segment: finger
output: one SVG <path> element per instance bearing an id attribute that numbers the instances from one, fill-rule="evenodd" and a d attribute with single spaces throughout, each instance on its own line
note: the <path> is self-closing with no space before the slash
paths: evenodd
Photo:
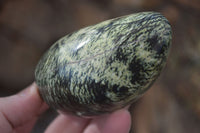
<path id="1" fill-rule="evenodd" d="M 82 133 L 82 132 L 84 128 L 90 120 L 91 119 L 86 119 L 79 117 L 68 115 L 66 115 L 62 114 L 58 116 L 51 124 L 47 129 L 45 132 L 46 133 Z"/>
<path id="2" fill-rule="evenodd" d="M 131 118 L 130 114 L 127 110 L 123 109 L 115 112 L 109 115 L 106 115 L 98 117 L 94 119 L 89 123 L 87 127 L 84 131 L 84 133 L 128 133 L 130 129 L 131 123 Z"/>
<path id="3" fill-rule="evenodd" d="M 5 118 L 9 123 L 13 129 L 21 126 L 29 121 L 32 121 L 33 119 L 37 120 L 35 119 L 49 107 L 42 101 L 42 100 L 39 95 L 38 90 L 38 89 L 35 83 L 32 84 L 32 85 L 28 87 L 23 91 L 15 95 L 9 97 L 1 98 L 0 99 L 0 112 Z"/>
<path id="4" fill-rule="evenodd" d="M 19 126 L 14 129 L 15 133 L 30 133 L 34 125 L 37 120 L 37 118 L 33 118 L 33 119 L 26 123 L 21 126 Z"/>

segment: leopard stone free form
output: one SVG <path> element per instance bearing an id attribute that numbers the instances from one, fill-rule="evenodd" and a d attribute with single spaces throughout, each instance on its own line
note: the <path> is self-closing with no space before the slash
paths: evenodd
<path id="1" fill-rule="evenodd" d="M 165 65 L 172 37 L 171 27 L 167 19 L 159 13 L 153 12 L 142 12 L 105 21 L 95 25 L 84 28 L 65 36 L 56 42 L 43 56 L 36 67 L 35 74 L 36 83 L 39 87 L 39 91 L 44 101 L 50 106 L 63 112 L 69 112 L 81 116 L 93 116 L 113 111 L 124 107 L 130 104 L 140 97 L 153 83 L 159 75 L 162 69 Z"/>

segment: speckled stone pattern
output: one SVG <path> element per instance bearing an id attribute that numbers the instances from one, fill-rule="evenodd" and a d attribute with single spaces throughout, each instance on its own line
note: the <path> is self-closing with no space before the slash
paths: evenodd
<path id="1" fill-rule="evenodd" d="M 159 75 L 166 62 L 166 60 L 171 42 L 171 28 L 169 23 L 165 17 L 158 13 L 152 12 L 142 12 L 105 21 L 98 24 L 81 29 L 62 38 L 55 43 L 44 55 L 38 63 L 35 73 L 36 82 L 39 87 L 39 90 L 42 97 L 51 107 L 58 109 L 64 112 L 69 112 L 81 116 L 91 116 L 113 111 L 123 107 L 131 103 L 140 97 L 152 84 Z"/>

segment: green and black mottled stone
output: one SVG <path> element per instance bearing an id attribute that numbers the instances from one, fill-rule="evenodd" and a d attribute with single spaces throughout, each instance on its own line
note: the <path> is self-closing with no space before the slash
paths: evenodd
<path id="1" fill-rule="evenodd" d="M 43 99 L 53 108 L 66 112 L 70 112 L 80 116 L 91 116 L 98 115 L 103 113 L 110 112 L 123 107 L 131 103 L 140 97 L 152 84 L 159 75 L 165 64 L 171 42 L 171 35 L 172 33 L 170 25 L 167 19 L 159 13 L 151 12 L 142 12 L 105 21 L 98 24 L 81 29 L 60 39 L 46 52 L 37 65 L 35 73 L 36 82 L 39 87 L 39 91 Z"/>

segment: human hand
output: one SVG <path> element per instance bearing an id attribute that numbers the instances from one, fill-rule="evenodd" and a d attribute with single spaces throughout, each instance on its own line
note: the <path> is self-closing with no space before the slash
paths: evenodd
<path id="1" fill-rule="evenodd" d="M 3 98 L 0 98 L 0 131 L 3 133 L 27 133 L 31 132 L 32 128 L 40 115 L 49 108 L 42 100 L 39 95 L 37 87 L 35 83 L 34 83 L 21 92 L 15 95 Z M 49 126 L 44 133 L 128 133 L 130 128 L 131 123 L 131 119 L 130 114 L 127 110 L 123 109 L 112 113 L 113 114 L 108 114 L 100 116 L 90 119 L 82 118 L 70 115 L 66 115 L 60 114 Z"/>

